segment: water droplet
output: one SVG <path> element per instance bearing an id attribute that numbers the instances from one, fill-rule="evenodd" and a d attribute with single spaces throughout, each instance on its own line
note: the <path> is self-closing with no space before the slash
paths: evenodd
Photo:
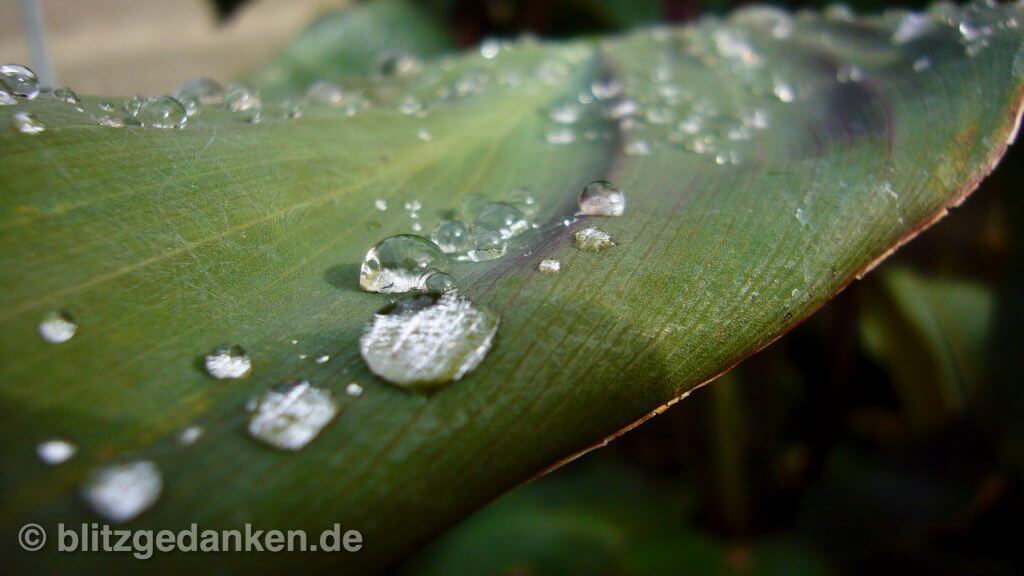
<path id="1" fill-rule="evenodd" d="M 625 197 L 623 192 L 608 181 L 598 180 L 587 185 L 580 194 L 579 201 L 580 214 L 594 216 L 620 216 L 624 213 L 625 205 Z"/>
<path id="2" fill-rule="evenodd" d="M 305 96 L 310 101 L 317 104 L 330 105 L 335 105 L 339 104 L 345 99 L 345 95 L 341 87 L 331 82 L 321 80 L 313 83 L 308 89 Z"/>
<path id="3" fill-rule="evenodd" d="M 411 388 L 422 388 L 460 379 L 480 364 L 490 349 L 499 324 L 498 316 L 466 299 L 452 295 L 420 295 L 404 299 L 381 310 L 360 339 L 360 351 L 370 370 L 383 379 L 398 385 Z"/>
<path id="4" fill-rule="evenodd" d="M 540 272 L 546 274 L 556 274 L 560 271 L 561 265 L 560 261 L 552 259 L 544 259 L 538 264 L 537 269 Z"/>
<path id="5" fill-rule="evenodd" d="M 215 379 L 235 379 L 245 377 L 251 370 L 252 365 L 250 358 L 243 348 L 237 345 L 219 347 L 204 358 L 204 363 L 207 373 Z"/>
<path id="6" fill-rule="evenodd" d="M 62 87 L 54 90 L 52 94 L 53 98 L 63 103 L 76 104 L 80 103 L 80 98 L 73 90 L 67 87 Z"/>
<path id="7" fill-rule="evenodd" d="M 315 361 L 318 364 L 323 364 L 329 361 L 331 356 L 327 355 L 321 355 L 316 358 Z"/>
<path id="8" fill-rule="evenodd" d="M 561 145 L 570 144 L 576 141 L 576 135 L 575 131 L 567 127 L 560 127 L 550 131 L 545 134 L 545 141 L 551 144 Z"/>
<path id="9" fill-rule="evenodd" d="M 14 113 L 11 118 L 12 126 L 19 132 L 31 135 L 36 135 L 45 131 L 45 125 L 33 114 L 28 112 L 20 111 Z"/>
<path id="10" fill-rule="evenodd" d="M 360 397 L 363 392 L 363 387 L 357 383 L 353 382 L 346 385 L 346 394 L 351 397 L 356 398 Z"/>
<path id="11" fill-rule="evenodd" d="M 422 289 L 426 273 L 434 270 L 445 271 L 447 267 L 447 259 L 441 249 L 428 239 L 413 234 L 402 234 L 385 238 L 370 248 L 365 257 L 360 270 L 360 286 L 364 291 L 384 293 L 402 293 Z"/>
<path id="12" fill-rule="evenodd" d="M 502 202 L 494 202 L 488 204 L 481 209 L 474 220 L 477 227 L 497 232 L 501 239 L 511 238 L 528 229 L 529 224 L 522 213 L 512 205 Z"/>
<path id="13" fill-rule="evenodd" d="M 647 140 L 639 139 L 631 140 L 624 145 L 624 153 L 628 155 L 649 155 L 651 152 L 651 145 Z"/>
<path id="14" fill-rule="evenodd" d="M 470 235 L 469 228 L 463 223 L 459 221 L 450 220 L 446 220 L 441 222 L 431 234 L 431 240 L 444 252 L 448 254 L 459 253 L 463 252 L 468 249 L 469 245 Z"/>
<path id="15" fill-rule="evenodd" d="M 185 124 L 187 117 L 187 112 L 182 104 L 170 96 L 157 96 L 148 98 L 141 102 L 138 108 L 132 116 L 133 120 L 144 127 L 166 129 L 182 128 Z"/>
<path id="16" fill-rule="evenodd" d="M 209 78 L 197 77 L 185 81 L 176 91 L 175 96 L 180 102 L 187 98 L 192 99 L 203 105 L 217 104 L 224 99 L 225 91 L 222 85 L 218 82 Z"/>
<path id="17" fill-rule="evenodd" d="M 579 119 L 581 114 L 579 106 L 570 102 L 557 104 L 552 107 L 549 113 L 551 120 L 560 124 L 575 124 Z"/>
<path id="18" fill-rule="evenodd" d="M 612 77 L 598 79 L 593 81 L 591 85 L 591 93 L 599 100 L 609 100 L 617 97 L 623 92 L 623 86 L 618 80 Z"/>
<path id="19" fill-rule="evenodd" d="M 506 243 L 502 240 L 501 235 L 497 231 L 485 228 L 475 228 L 471 231 L 470 240 L 471 249 L 467 254 L 470 261 L 477 262 L 493 260 L 501 257 L 504 253 L 506 249 Z"/>
<path id="20" fill-rule="evenodd" d="M 155 464 L 148 461 L 136 461 L 123 464 L 106 466 L 95 471 L 88 477 L 82 490 L 82 497 L 97 514 L 109 521 L 115 523 L 127 522 L 135 518 L 155 503 L 159 497 L 163 486 L 161 475 Z"/>
<path id="21" fill-rule="evenodd" d="M 374 206 L 377 210 L 382 211 L 386 211 L 388 207 L 386 200 L 382 199 L 378 199 L 374 201 Z"/>
<path id="22" fill-rule="evenodd" d="M 430 132 L 425 128 L 420 128 L 417 133 L 417 137 L 420 141 L 424 142 L 428 142 L 432 141 L 432 136 Z"/>
<path id="23" fill-rule="evenodd" d="M 63 463 L 73 457 L 77 451 L 77 447 L 73 444 L 62 439 L 50 439 L 39 444 L 36 448 L 36 454 L 41 461 L 49 465 L 55 465 Z"/>
<path id="24" fill-rule="evenodd" d="M 261 107 L 261 101 L 256 89 L 244 83 L 235 83 L 228 86 L 224 94 L 225 105 L 227 109 L 233 112 L 245 111 Z"/>
<path id="25" fill-rule="evenodd" d="M 0 78 L 0 106 L 17 105 L 17 99 L 7 84 Z"/>
<path id="26" fill-rule="evenodd" d="M 330 393 L 312 385 L 307 380 L 289 385 L 279 390 L 269 390 L 255 404 L 248 428 L 250 435 L 276 448 L 284 450 L 297 451 L 308 445 L 337 414 L 338 408 Z"/>
<path id="27" fill-rule="evenodd" d="M 182 430 L 178 437 L 178 442 L 183 445 L 189 445 L 193 444 L 201 438 L 204 433 L 204 430 L 201 426 L 193 425 Z"/>
<path id="28" fill-rule="evenodd" d="M 407 96 L 400 101 L 399 110 L 402 114 L 411 115 L 416 114 L 422 111 L 424 107 L 422 102 L 417 98 L 413 96 Z"/>
<path id="29" fill-rule="evenodd" d="M 44 340 L 50 343 L 64 343 L 71 339 L 75 334 L 78 327 L 71 316 L 65 312 L 51 312 L 45 316 L 38 326 L 37 330 Z"/>
<path id="30" fill-rule="evenodd" d="M 24 66 L 15 64 L 0 65 L 0 78 L 15 95 L 31 99 L 35 98 L 39 92 L 39 83 L 38 78 L 32 70 Z"/>
<path id="31" fill-rule="evenodd" d="M 927 57 L 920 57 L 914 61 L 913 66 L 913 70 L 918 73 L 921 73 L 927 70 L 931 67 L 931 60 Z"/>
<path id="32" fill-rule="evenodd" d="M 378 70 L 382 76 L 391 77 L 401 77 L 410 75 L 419 71 L 422 66 L 417 58 L 408 54 L 395 51 L 385 53 L 379 58 Z"/>
<path id="33" fill-rule="evenodd" d="M 602 229 L 592 227 L 577 231 L 574 235 L 574 245 L 580 250 L 588 252 L 599 252 L 606 248 L 611 247 L 616 245 L 610 234 Z"/>
<path id="34" fill-rule="evenodd" d="M 408 212 L 411 218 L 418 218 L 418 213 L 422 208 L 422 203 L 418 200 L 413 199 L 407 201 L 403 204 L 403 208 Z"/>
<path id="35" fill-rule="evenodd" d="M 501 47 L 501 43 L 498 39 L 490 38 L 484 40 L 480 45 L 480 52 L 482 57 L 486 59 L 494 59 L 499 54 Z"/>
<path id="36" fill-rule="evenodd" d="M 457 289 L 457 284 L 454 278 L 445 272 L 436 271 L 428 274 L 424 283 L 425 290 L 429 292 L 442 294 L 452 292 Z"/>

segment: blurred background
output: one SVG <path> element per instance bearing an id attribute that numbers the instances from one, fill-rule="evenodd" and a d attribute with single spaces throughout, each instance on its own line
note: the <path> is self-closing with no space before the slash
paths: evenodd
<path id="1" fill-rule="evenodd" d="M 1023 154 L 1018 146 L 966 204 L 835 299 L 810 320 L 726 376 L 621 439 L 499 499 L 392 570 L 399 574 L 611 574 L 890 574 L 1008 575 L 1024 573 L 1019 535 L 1024 534 L 1024 391 L 1014 363 L 1024 344 L 1024 201 L 1019 194 Z M 22 5 L 42 7 L 50 68 L 58 81 L 82 93 L 113 95 L 169 93 L 185 79 L 204 75 L 227 81 L 259 66 L 322 11 L 350 3 L 337 0 L 46 0 L 0 2 L 0 52 L 2 59 L 41 67 L 29 41 Z M 721 13 L 746 2 L 647 0 L 424 0 L 464 46 L 488 37 L 531 31 L 549 37 L 604 33 L 656 22 L 682 22 L 706 13 Z M 877 12 L 893 3 L 866 0 L 847 3 L 856 12 Z M 827 8 L 823 2 L 774 2 L 789 8 Z M 902 2 L 902 7 L 922 7 L 924 2 Z"/>

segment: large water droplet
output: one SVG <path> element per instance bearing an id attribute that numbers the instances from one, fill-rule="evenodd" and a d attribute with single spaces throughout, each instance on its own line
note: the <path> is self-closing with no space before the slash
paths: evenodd
<path id="1" fill-rule="evenodd" d="M 251 359 L 242 347 L 235 345 L 233 346 L 223 346 L 218 348 L 204 358 L 204 363 L 207 373 L 215 379 L 235 379 L 245 377 L 252 369 Z"/>
<path id="2" fill-rule="evenodd" d="M 490 349 L 499 324 L 499 317 L 486 309 L 478 307 L 467 299 L 451 295 L 417 295 L 388 306 L 378 313 L 360 340 L 360 351 L 369 368 L 378 376 L 397 385 L 412 388 L 423 388 L 458 380 L 478 366 L 484 359 Z"/>
<path id="3" fill-rule="evenodd" d="M 574 243 L 577 248 L 583 251 L 590 252 L 599 252 L 609 247 L 615 246 L 615 242 L 610 234 L 602 229 L 592 227 L 577 231 L 574 235 Z"/>
<path id="4" fill-rule="evenodd" d="M 187 99 L 193 99 L 202 105 L 216 104 L 222 101 L 225 92 L 223 86 L 218 82 L 209 78 L 197 77 L 185 81 L 177 90 L 175 94 L 176 98 L 180 101 Z"/>
<path id="5" fill-rule="evenodd" d="M 253 437 L 279 449 L 297 451 L 309 444 L 335 416 L 339 409 L 329 392 L 311 385 L 307 380 L 265 393 L 256 403 L 247 429 Z"/>
<path id="6" fill-rule="evenodd" d="M 68 313 L 59 311 L 48 313 L 37 327 L 38 333 L 42 336 L 44 340 L 50 343 L 64 343 L 71 339 L 75 334 L 78 328 L 72 317 Z"/>
<path id="7" fill-rule="evenodd" d="M 88 477 L 82 490 L 82 497 L 97 514 L 113 523 L 120 523 L 132 520 L 155 503 L 159 497 L 163 486 L 161 475 L 155 464 L 148 461 L 137 461 L 129 463 L 109 466 L 96 470 Z"/>
<path id="8" fill-rule="evenodd" d="M 73 444 L 63 439 L 50 439 L 39 444 L 36 449 L 36 454 L 41 461 L 49 465 L 55 465 L 63 463 L 73 457 L 77 451 L 77 447 Z"/>
<path id="9" fill-rule="evenodd" d="M 5 64 L 0 66 L 0 78 L 9 88 L 12 93 L 19 96 L 31 99 L 36 97 L 39 92 L 39 83 L 38 78 L 32 70 L 24 66 L 17 64 Z"/>
<path id="10" fill-rule="evenodd" d="M 620 216 L 624 213 L 625 205 L 625 197 L 623 192 L 608 181 L 598 180 L 587 185 L 580 194 L 579 201 L 580 214 L 594 216 Z"/>
<path id="11" fill-rule="evenodd" d="M 187 113 L 184 106 L 175 99 L 169 96 L 157 96 L 144 99 L 132 115 L 133 120 L 144 127 L 166 129 L 182 128 L 187 120 Z"/>
<path id="12" fill-rule="evenodd" d="M 422 289 L 428 272 L 447 270 L 447 259 L 441 249 L 434 243 L 420 236 L 409 234 L 403 234 L 385 238 L 370 248 L 365 257 L 360 270 L 360 287 L 369 292 L 392 293 L 402 293 Z"/>
<path id="13" fill-rule="evenodd" d="M 14 129 L 21 133 L 32 135 L 36 135 L 45 131 L 45 125 L 33 114 L 28 112 L 20 111 L 14 113 L 11 118 L 11 122 Z"/>

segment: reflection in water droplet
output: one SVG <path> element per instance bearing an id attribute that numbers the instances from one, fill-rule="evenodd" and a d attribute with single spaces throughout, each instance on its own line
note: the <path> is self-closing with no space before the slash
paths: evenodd
<path id="1" fill-rule="evenodd" d="M 610 234 L 602 229 L 592 227 L 577 231 L 574 235 L 574 243 L 577 248 L 583 251 L 590 252 L 599 252 L 606 248 L 616 245 Z"/>
<path id="2" fill-rule="evenodd" d="M 207 373 L 215 379 L 235 379 L 245 377 L 250 371 L 252 366 L 250 358 L 243 348 L 237 345 L 220 347 L 204 358 L 204 363 Z"/>
<path id="3" fill-rule="evenodd" d="M 417 295 L 388 306 L 376 315 L 360 340 L 360 352 L 372 372 L 388 381 L 408 388 L 421 388 L 458 380 L 478 366 L 484 359 L 490 349 L 499 324 L 499 317 L 486 309 L 478 307 L 467 299 L 451 295 Z"/>
<path id="4" fill-rule="evenodd" d="M 244 111 L 259 108 L 261 105 L 261 101 L 255 88 L 243 83 L 235 83 L 228 86 L 224 94 L 224 101 L 227 109 L 234 112 Z"/>
<path id="5" fill-rule="evenodd" d="M 41 461 L 49 465 L 55 465 L 63 463 L 73 457 L 77 451 L 77 447 L 73 444 L 67 441 L 60 439 L 50 439 L 39 444 L 36 448 L 36 454 Z"/>
<path id="6" fill-rule="evenodd" d="M 124 464 L 106 466 L 95 471 L 88 477 L 82 490 L 82 497 L 96 513 L 108 521 L 115 523 L 126 522 L 135 518 L 155 503 L 159 497 L 163 486 L 161 475 L 155 464 L 148 461 L 136 461 Z"/>
<path id="7" fill-rule="evenodd" d="M 370 248 L 365 257 L 360 270 L 360 286 L 364 291 L 384 293 L 402 293 L 422 289 L 428 272 L 447 270 L 447 259 L 439 247 L 428 239 L 413 234 L 402 234 L 385 238 Z"/>
<path id="8" fill-rule="evenodd" d="M 544 259 L 538 264 L 537 269 L 540 272 L 546 274 L 556 274 L 560 271 L 561 267 L 560 261 L 552 259 Z"/>
<path id="9" fill-rule="evenodd" d="M 625 205 L 625 197 L 623 192 L 606 180 L 598 180 L 587 185 L 580 194 L 578 203 L 580 213 L 584 215 L 599 216 L 620 216 L 624 213 Z"/>
<path id="10" fill-rule="evenodd" d="M 52 312 L 47 314 L 37 328 L 38 332 L 44 340 L 50 343 L 63 343 L 68 341 L 76 334 L 78 326 L 70 315 L 65 312 Z"/>
<path id="11" fill-rule="evenodd" d="M 311 385 L 308 381 L 303 381 L 277 390 L 269 390 L 256 402 L 248 428 L 250 435 L 276 448 L 284 450 L 297 451 L 309 444 L 336 415 L 338 410 L 336 403 L 329 392 Z"/>
<path id="12" fill-rule="evenodd" d="M 429 273 L 424 282 L 424 290 L 435 293 L 447 293 L 455 291 L 457 288 L 456 280 L 450 275 L 443 272 L 436 271 L 432 273 Z"/>

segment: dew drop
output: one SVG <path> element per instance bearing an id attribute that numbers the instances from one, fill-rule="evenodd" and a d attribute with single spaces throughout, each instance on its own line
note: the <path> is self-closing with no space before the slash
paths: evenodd
<path id="1" fill-rule="evenodd" d="M 377 210 L 382 211 L 386 211 L 388 207 L 386 200 L 382 199 L 378 199 L 374 201 L 374 206 Z"/>
<path id="2" fill-rule="evenodd" d="M 574 124 L 580 119 L 580 107 L 573 103 L 567 102 L 568 103 L 557 104 L 552 107 L 549 113 L 551 120 L 559 124 Z"/>
<path id="3" fill-rule="evenodd" d="M 570 144 L 576 141 L 576 134 L 574 130 L 568 127 L 561 127 L 548 131 L 545 135 L 545 141 L 551 144 L 559 145 Z"/>
<path id="4" fill-rule="evenodd" d="M 556 274 L 560 272 L 561 266 L 560 261 L 552 259 L 544 259 L 538 264 L 537 269 L 540 272 L 544 274 Z"/>
<path id="5" fill-rule="evenodd" d="M 482 57 L 489 60 L 494 59 L 499 54 L 501 47 L 501 42 L 497 39 L 491 38 L 483 41 L 480 45 L 480 52 Z"/>
<path id="6" fill-rule="evenodd" d="M 261 106 L 261 100 L 255 88 L 244 83 L 235 83 L 228 86 L 224 94 L 224 100 L 226 108 L 230 111 L 235 112 L 257 109 Z"/>
<path id="7" fill-rule="evenodd" d="M 382 54 L 378 60 L 378 71 L 382 76 L 391 77 L 401 77 L 410 75 L 419 71 L 422 66 L 418 59 L 408 54 L 395 51 Z"/>
<path id="8" fill-rule="evenodd" d="M 253 413 L 249 423 L 248 430 L 251 436 L 273 447 L 284 450 L 297 451 L 308 445 L 337 414 L 338 407 L 328 391 L 315 387 L 306 380 L 298 383 L 287 385 L 280 389 L 267 391 L 253 406 Z"/>
<path id="9" fill-rule="evenodd" d="M 321 80 L 313 83 L 308 89 L 305 96 L 310 101 L 317 104 L 332 105 L 338 105 L 344 100 L 345 95 L 341 87 L 331 82 Z"/>
<path id="10" fill-rule="evenodd" d="M 45 125 L 33 114 L 28 112 L 20 111 L 14 113 L 11 118 L 11 122 L 14 129 L 21 133 L 32 135 L 36 135 L 45 131 Z"/>
<path id="11" fill-rule="evenodd" d="M 215 379 L 237 379 L 248 375 L 252 366 L 250 358 L 243 348 L 237 345 L 219 347 L 204 358 L 204 363 L 207 373 Z"/>
<path id="12" fill-rule="evenodd" d="M 446 254 L 460 253 L 466 251 L 469 247 L 469 229 L 463 222 L 452 220 L 443 220 L 431 234 L 431 240 Z"/>
<path id="13" fill-rule="evenodd" d="M 436 270 L 444 272 L 447 268 L 447 259 L 441 249 L 433 242 L 420 236 L 409 234 L 403 234 L 385 238 L 370 248 L 365 257 L 360 270 L 360 286 L 364 291 L 383 293 L 402 293 L 423 289 L 427 273 Z"/>
<path id="14" fill-rule="evenodd" d="M 49 465 L 56 465 L 65 462 L 74 456 L 77 451 L 77 447 L 73 444 L 63 439 L 50 439 L 39 444 L 36 448 L 37 457 L 43 462 Z"/>
<path id="15" fill-rule="evenodd" d="M 610 100 L 619 96 L 623 90 L 622 84 L 617 79 L 610 77 L 594 80 L 591 85 L 591 91 L 595 98 L 599 100 Z"/>
<path id="16" fill-rule="evenodd" d="M 425 128 L 420 128 L 417 133 L 417 137 L 420 141 L 425 142 L 430 142 L 433 138 L 431 133 Z"/>
<path id="17" fill-rule="evenodd" d="M 45 341 L 56 344 L 67 342 L 76 334 L 78 326 L 67 312 L 49 312 L 44 318 L 37 327 L 39 333 Z"/>
<path id="18" fill-rule="evenodd" d="M 470 242 L 471 248 L 467 255 L 470 261 L 477 262 L 493 260 L 501 257 L 504 253 L 506 249 L 506 243 L 502 240 L 501 236 L 497 231 L 485 228 L 475 228 L 471 231 Z"/>
<path id="19" fill-rule="evenodd" d="M 204 429 L 200 426 L 194 425 L 186 428 L 178 435 L 178 442 L 183 445 L 192 445 L 201 438 L 204 433 Z"/>
<path id="20" fill-rule="evenodd" d="M 608 181 L 598 180 L 589 184 L 584 188 L 579 197 L 579 210 L 581 214 L 593 216 L 620 216 L 624 213 L 625 205 L 625 197 L 623 192 Z"/>
<path id="21" fill-rule="evenodd" d="M 187 119 L 187 113 L 183 105 L 175 99 L 169 96 L 157 96 L 144 99 L 132 115 L 133 121 L 145 127 L 166 129 L 183 128 Z"/>
<path id="22" fill-rule="evenodd" d="M 39 92 L 39 83 L 37 75 L 30 68 L 17 64 L 5 64 L 0 66 L 0 81 L 4 82 L 13 94 L 26 98 L 31 99 L 35 98 Z"/>
<path id="23" fill-rule="evenodd" d="M 609 247 L 615 246 L 616 244 L 609 233 L 599 228 L 592 227 L 577 231 L 574 235 L 574 243 L 577 249 L 588 252 L 599 252 Z"/>
<path id="24" fill-rule="evenodd" d="M 391 383 L 410 388 L 424 388 L 458 380 L 476 368 L 483 360 L 490 349 L 499 324 L 499 317 L 486 309 L 477 306 L 465 298 L 452 295 L 419 295 L 404 299 L 383 309 L 377 314 L 360 339 L 360 353 L 373 373 Z"/>
<path id="25" fill-rule="evenodd" d="M 180 102 L 187 98 L 192 99 L 203 105 L 217 104 L 223 100 L 225 93 L 223 86 L 218 82 L 209 78 L 197 77 L 185 81 L 176 91 L 175 96 Z"/>
<path id="26" fill-rule="evenodd" d="M 353 382 L 346 385 L 346 395 L 353 398 L 357 398 L 361 396 L 363 392 L 363 387 L 357 383 Z"/>
<path id="27" fill-rule="evenodd" d="M 132 520 L 154 504 L 159 498 L 163 485 L 161 475 L 155 464 L 149 461 L 137 461 L 123 464 L 107 466 L 96 470 L 88 477 L 82 490 L 82 496 L 96 514 L 113 523 L 122 523 Z"/>
<path id="28" fill-rule="evenodd" d="M 81 101 L 78 95 L 71 89 L 67 87 L 62 87 L 54 90 L 52 94 L 53 98 L 63 103 L 76 104 L 80 103 Z"/>
<path id="29" fill-rule="evenodd" d="M 522 213 L 512 205 L 502 202 L 493 202 L 484 206 L 477 215 L 474 222 L 477 227 L 498 233 L 501 239 L 509 239 L 528 229 L 529 224 Z"/>
<path id="30" fill-rule="evenodd" d="M 918 73 L 921 73 L 927 70 L 931 67 L 931 61 L 927 56 L 921 57 L 915 60 L 913 64 L 913 70 Z"/>

